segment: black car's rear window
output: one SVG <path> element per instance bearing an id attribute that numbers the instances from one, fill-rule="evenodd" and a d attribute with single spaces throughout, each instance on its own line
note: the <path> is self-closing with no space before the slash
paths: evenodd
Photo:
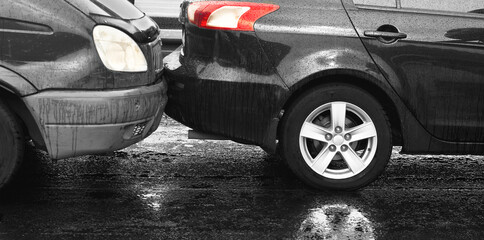
<path id="1" fill-rule="evenodd" d="M 140 18 L 144 16 L 144 14 L 131 3 L 127 0 L 90 0 L 97 5 L 105 11 L 111 14 L 116 15 L 121 18 L 124 19 L 136 19 Z"/>
<path id="2" fill-rule="evenodd" d="M 401 4 L 402 8 L 421 9 L 427 10 L 442 11 L 454 12 L 471 13 L 481 13 L 478 11 L 484 8 L 484 0 L 466 0 L 465 3 L 460 1 L 452 0 L 441 0 L 437 1 L 423 0 L 401 0 Z"/>

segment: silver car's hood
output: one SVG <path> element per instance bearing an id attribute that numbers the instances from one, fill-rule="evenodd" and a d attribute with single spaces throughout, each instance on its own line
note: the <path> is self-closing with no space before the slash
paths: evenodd
<path id="1" fill-rule="evenodd" d="M 139 19 L 146 15 L 127 0 L 64 0 L 69 3 L 87 15 L 94 16 L 101 16 L 114 18 L 126 20 L 130 20 Z"/>

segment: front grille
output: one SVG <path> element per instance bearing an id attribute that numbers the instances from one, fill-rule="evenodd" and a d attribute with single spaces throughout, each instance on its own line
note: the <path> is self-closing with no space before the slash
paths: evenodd
<path id="1" fill-rule="evenodd" d="M 136 124 L 134 128 L 133 129 L 132 136 L 135 137 L 141 135 L 146 127 L 146 123 L 147 122 L 143 123 Z"/>

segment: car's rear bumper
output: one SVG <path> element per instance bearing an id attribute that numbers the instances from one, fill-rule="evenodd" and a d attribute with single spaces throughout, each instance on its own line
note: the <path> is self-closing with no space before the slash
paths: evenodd
<path id="1" fill-rule="evenodd" d="M 156 84 L 128 89 L 103 91 L 67 90 L 54 90 L 44 91 L 24 98 L 25 102 L 38 124 L 44 139 L 47 150 L 52 158 L 56 159 L 88 154 L 108 152 L 124 148 L 141 140 L 153 132 L 158 126 L 167 102 L 167 85 L 164 80 L 160 80 Z"/>
<path id="2" fill-rule="evenodd" d="M 214 134 L 241 142 L 259 145 L 267 149 L 274 148 L 279 114 L 287 94 L 287 90 L 278 76 L 274 73 L 263 74 L 247 71 L 247 69 L 224 65 L 216 62 L 190 58 L 180 61 L 180 48 L 164 58 L 165 66 L 164 78 L 169 81 L 169 103 L 165 112 L 172 118 L 196 130 L 206 133 Z"/>

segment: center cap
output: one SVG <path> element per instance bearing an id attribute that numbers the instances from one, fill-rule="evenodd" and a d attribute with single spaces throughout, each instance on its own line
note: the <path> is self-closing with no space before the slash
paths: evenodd
<path id="1" fill-rule="evenodd" d="M 338 146 L 342 145 L 344 142 L 344 137 L 340 135 L 338 135 L 333 138 L 333 143 Z"/>

